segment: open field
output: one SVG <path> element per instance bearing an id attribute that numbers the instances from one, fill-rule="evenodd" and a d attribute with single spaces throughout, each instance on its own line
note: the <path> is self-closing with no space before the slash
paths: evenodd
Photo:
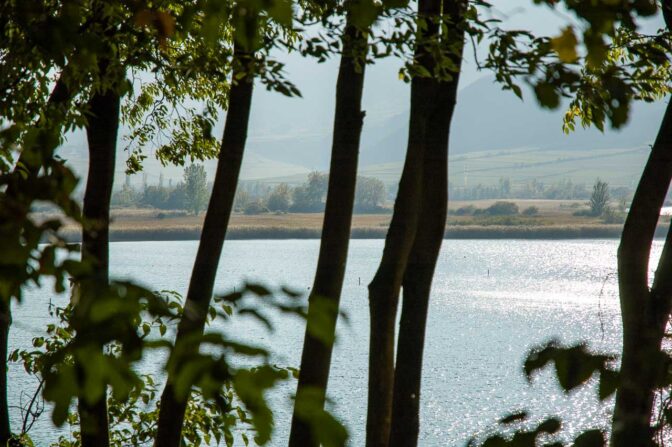
<path id="1" fill-rule="evenodd" d="M 578 150 L 554 150 L 531 148 L 525 148 L 495 151 L 486 151 L 452 155 L 449 159 L 449 179 L 455 187 L 473 187 L 480 184 L 486 186 L 497 185 L 500 178 L 509 178 L 514 191 L 520 189 L 525 184 L 535 179 L 546 184 L 551 184 L 570 179 L 574 184 L 592 185 L 597 177 L 606 181 L 613 187 L 634 187 L 640 176 L 650 150 L 647 146 L 631 148 Z M 398 183 L 403 162 L 395 162 L 362 167 L 360 174 L 379 178 L 389 185 Z"/>
<path id="2" fill-rule="evenodd" d="M 532 238 L 545 239 L 568 238 L 618 238 L 623 227 L 619 224 L 606 224 L 598 217 L 573 216 L 574 211 L 585 208 L 585 201 L 511 200 L 516 203 L 521 211 L 530 206 L 538 207 L 539 214 L 535 216 L 462 216 L 448 215 L 446 238 Z M 194 216 L 181 211 L 165 211 L 150 209 L 114 209 L 112 215 L 111 240 L 193 240 L 199 238 L 204 215 Z M 232 216 L 228 234 L 229 239 L 304 239 L 319 238 L 324 214 L 318 213 L 298 213 L 247 215 L 237 213 Z M 391 214 L 361 214 L 353 216 L 352 238 L 384 238 L 391 218 Z M 470 205 L 482 210 L 493 204 L 495 200 L 451 202 L 449 206 L 452 211 Z M 63 233 L 69 240 L 79 241 L 79 228 L 73 223 L 66 223 Z M 54 218 L 54 214 L 40 214 L 39 218 Z M 665 235 L 662 225 L 659 236 Z"/>

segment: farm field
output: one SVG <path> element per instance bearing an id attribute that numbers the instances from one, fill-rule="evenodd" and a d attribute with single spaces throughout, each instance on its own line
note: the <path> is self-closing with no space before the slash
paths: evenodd
<path id="1" fill-rule="evenodd" d="M 649 147 L 636 147 L 634 148 L 577 150 L 556 150 L 529 148 L 495 151 L 486 151 L 452 155 L 449 159 L 449 177 L 452 184 L 458 187 L 473 187 L 479 184 L 486 186 L 497 184 L 500 178 L 510 178 L 513 191 L 534 180 L 550 184 L 561 181 L 570 180 L 576 184 L 592 185 L 597 177 L 607 182 L 613 187 L 635 187 L 649 152 Z M 379 178 L 389 185 L 397 182 L 401 171 L 402 162 L 364 166 L 360 171 L 361 175 Z"/>

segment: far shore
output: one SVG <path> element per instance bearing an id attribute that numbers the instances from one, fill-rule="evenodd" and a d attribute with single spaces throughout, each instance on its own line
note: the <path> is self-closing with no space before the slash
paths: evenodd
<path id="1" fill-rule="evenodd" d="M 464 206 L 473 206 L 482 210 L 495 201 L 450 202 L 450 207 L 453 211 L 448 217 L 445 235 L 445 239 L 618 239 L 622 231 L 622 223 L 605 223 L 603 219 L 577 215 L 576 211 L 585 207 L 585 202 L 553 200 L 513 200 L 522 212 L 514 216 L 490 216 L 460 215 L 454 211 Z M 136 208 L 120 208 L 112 210 L 110 241 L 162 241 L 199 240 L 204 214 L 194 215 L 181 211 L 171 211 Z M 268 213 L 253 215 L 234 213 L 231 217 L 226 239 L 235 240 L 274 239 L 320 239 L 323 217 L 323 213 Z M 385 239 L 392 213 L 377 214 L 354 214 L 352 222 L 351 239 Z M 60 233 L 68 242 L 81 242 L 81 230 L 75 223 L 66 221 Z M 655 237 L 664 237 L 669 227 L 669 217 L 662 217 Z M 56 213 L 36 213 L 37 220 L 59 218 Z M 528 207 L 533 207 L 538 210 L 532 217 L 521 213 Z"/>

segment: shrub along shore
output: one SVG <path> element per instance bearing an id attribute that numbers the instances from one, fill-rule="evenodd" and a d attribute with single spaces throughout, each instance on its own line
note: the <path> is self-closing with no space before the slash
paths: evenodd
<path id="1" fill-rule="evenodd" d="M 569 225 L 519 226 L 499 226 L 495 225 L 481 226 L 476 225 L 452 226 L 446 227 L 445 239 L 593 239 L 597 238 L 614 239 L 621 237 L 622 225 L 604 224 L 602 225 Z M 153 241 L 198 240 L 200 235 L 200 226 L 184 227 L 126 228 L 112 228 L 110 235 L 111 241 Z M 273 239 L 319 239 L 321 230 L 315 228 L 297 228 L 258 226 L 230 227 L 227 237 L 231 240 Z M 351 233 L 352 239 L 384 239 L 387 229 L 383 227 L 354 227 Z M 80 233 L 74 227 L 64 229 L 63 235 L 70 242 L 80 242 Z M 664 237 L 670 225 L 660 225 L 657 231 L 657 237 Z"/>

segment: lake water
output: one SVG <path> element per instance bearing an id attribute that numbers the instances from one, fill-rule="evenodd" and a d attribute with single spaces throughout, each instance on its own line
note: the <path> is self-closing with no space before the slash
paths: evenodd
<path id="1" fill-rule="evenodd" d="M 530 348 L 554 337 L 566 342 L 589 340 L 593 349 L 617 354 L 620 348 L 620 321 L 615 273 L 617 240 L 556 241 L 500 240 L 495 241 L 445 240 L 434 281 L 424 362 L 420 446 L 463 445 L 470 436 L 486 433 L 507 411 L 526 408 L 535 418 L 556 414 L 565 420 L 565 430 L 570 434 L 586 428 L 606 426 L 612 404 L 600 405 L 594 389 L 584 389 L 567 396 L 562 393 L 548 370 L 530 385 L 522 376 L 522 360 Z M 350 429 L 352 446 L 363 446 L 366 405 L 368 331 L 367 284 L 372 277 L 382 252 L 383 240 L 352 240 L 343 296 L 343 307 L 349 318 L 349 324 L 339 324 L 329 389 L 334 411 Z M 253 241 L 227 241 L 218 274 L 216 292 L 227 292 L 247 279 L 306 290 L 312 283 L 319 243 L 315 240 Z M 197 241 L 168 242 L 121 242 L 110 245 L 113 277 L 135 279 L 152 288 L 185 292 L 197 246 Z M 304 328 L 300 320 L 288 318 L 279 320 L 276 332 L 270 335 L 251 322 L 236 322 L 236 329 L 244 339 L 271 347 L 277 364 L 298 366 Z M 11 336 L 12 347 L 28 347 L 30 340 L 48 320 L 47 304 L 52 296 L 47 289 L 31 292 L 16 310 Z M 285 445 L 290 415 L 289 398 L 296 384 L 290 382 L 272 395 L 276 413 L 276 429 L 271 446 Z M 14 403 L 18 403 L 22 392 L 34 389 L 34 382 L 24 376 L 22 368 L 14 365 L 10 369 L 10 390 Z M 32 433 L 41 446 L 54 436 L 46 415 Z M 659 257 L 660 243 L 656 244 L 654 258 Z"/>

